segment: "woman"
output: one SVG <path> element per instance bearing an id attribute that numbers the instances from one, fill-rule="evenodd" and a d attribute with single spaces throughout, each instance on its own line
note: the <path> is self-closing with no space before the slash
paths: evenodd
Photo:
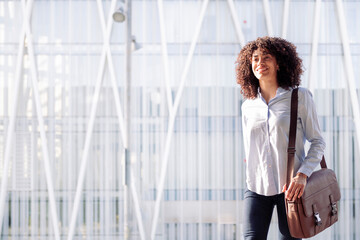
<path id="1" fill-rule="evenodd" d="M 237 81 L 241 86 L 241 92 L 246 100 L 242 105 L 242 116 L 243 132 L 246 160 L 246 177 L 247 189 L 244 196 L 244 233 L 245 239 L 266 239 L 274 206 L 276 205 L 278 215 L 280 239 L 293 239 L 290 234 L 287 223 L 284 199 L 293 200 L 302 196 L 306 184 L 307 178 L 319 164 L 324 153 L 325 145 L 319 126 L 314 103 L 310 91 L 304 88 L 299 88 L 296 150 L 294 168 L 294 175 L 288 187 L 286 186 L 287 154 L 290 120 L 290 106 L 292 90 L 300 85 L 300 76 L 302 72 L 302 61 L 299 57 L 293 44 L 283 39 L 274 37 L 263 37 L 250 42 L 242 48 L 236 62 Z M 305 157 L 304 144 L 307 139 L 310 143 L 310 148 Z"/>

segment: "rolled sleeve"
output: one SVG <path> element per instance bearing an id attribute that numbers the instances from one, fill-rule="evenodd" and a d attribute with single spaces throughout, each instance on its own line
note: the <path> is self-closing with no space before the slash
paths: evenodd
<path id="1" fill-rule="evenodd" d="M 299 97 L 304 99 L 299 99 L 301 104 L 299 104 L 299 113 L 301 120 L 305 138 L 310 143 L 310 147 L 307 154 L 298 171 L 305 174 L 309 176 L 319 164 L 323 156 L 326 145 L 321 133 L 317 114 L 315 104 L 313 100 L 311 92 L 309 90 L 302 88 Z"/>

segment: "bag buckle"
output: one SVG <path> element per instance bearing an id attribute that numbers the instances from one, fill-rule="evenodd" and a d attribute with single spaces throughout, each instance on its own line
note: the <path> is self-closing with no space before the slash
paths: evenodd
<path id="1" fill-rule="evenodd" d="M 290 154 L 295 154 L 296 150 L 295 147 L 288 147 L 287 152 Z"/>
<path id="2" fill-rule="evenodd" d="M 318 212 L 315 212 L 314 214 L 316 226 L 318 226 L 322 225 L 322 222 L 320 216 Z"/>
<path id="3" fill-rule="evenodd" d="M 332 208 L 331 214 L 332 216 L 336 215 L 338 211 L 337 204 L 336 202 L 335 202 L 331 204 L 331 208 Z"/>

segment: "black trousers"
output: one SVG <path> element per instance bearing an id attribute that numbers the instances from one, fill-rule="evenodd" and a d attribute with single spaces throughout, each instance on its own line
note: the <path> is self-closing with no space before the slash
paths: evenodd
<path id="1" fill-rule="evenodd" d="M 265 196 L 257 194 L 247 189 L 244 196 L 244 234 L 245 240 L 263 240 L 267 239 L 267 237 L 274 207 L 276 206 L 278 215 L 279 227 L 279 239 L 284 240 L 296 240 L 297 238 L 291 237 L 288 226 L 287 222 L 285 204 L 284 197 L 284 193 L 272 196 Z"/>

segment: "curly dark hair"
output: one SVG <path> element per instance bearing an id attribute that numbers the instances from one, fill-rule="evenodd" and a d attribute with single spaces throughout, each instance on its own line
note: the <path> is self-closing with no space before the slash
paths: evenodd
<path id="1" fill-rule="evenodd" d="M 258 49 L 262 49 L 275 57 L 279 68 L 277 75 L 277 80 L 279 87 L 286 89 L 293 88 L 300 85 L 301 80 L 300 77 L 303 72 L 302 65 L 302 61 L 298 56 L 295 45 L 281 38 L 264 36 L 266 37 L 260 37 L 255 40 L 248 43 L 241 49 L 236 61 L 236 75 L 237 83 L 241 85 L 241 92 L 245 98 L 252 99 L 258 96 L 259 81 L 255 76 L 252 70 L 252 62 L 251 60 L 253 52 Z"/>

